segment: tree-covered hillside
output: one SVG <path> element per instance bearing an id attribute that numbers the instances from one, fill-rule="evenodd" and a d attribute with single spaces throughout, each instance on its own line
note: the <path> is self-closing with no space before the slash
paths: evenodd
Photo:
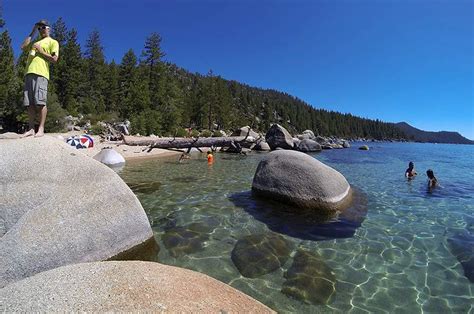
<path id="1" fill-rule="evenodd" d="M 392 124 L 314 108 L 298 98 L 278 91 L 256 88 L 234 81 L 225 80 L 211 71 L 206 75 L 191 73 L 175 65 L 163 61 L 164 53 L 161 47 L 162 37 L 157 33 L 153 33 L 145 40 L 143 49 L 139 54 L 131 49 L 126 52 L 121 60 L 106 61 L 99 31 L 95 30 L 90 33 L 84 48 L 78 43 L 76 30 L 67 26 L 61 17 L 53 24 L 51 36 L 59 42 L 61 48 L 59 62 L 51 67 L 51 79 L 49 87 L 47 131 L 57 131 L 63 127 L 62 118 L 66 115 L 84 115 L 93 124 L 98 121 L 131 120 L 132 133 L 165 135 L 176 134 L 184 128 L 219 130 L 228 130 L 247 125 L 264 132 L 273 123 L 280 123 L 294 133 L 309 129 L 326 136 L 379 138 L 403 138 L 403 133 Z M 0 40 L 0 120 L 4 129 L 18 131 L 26 119 L 26 112 L 22 105 L 22 85 L 27 53 L 23 52 L 15 63 L 9 35 L 2 22 Z"/>

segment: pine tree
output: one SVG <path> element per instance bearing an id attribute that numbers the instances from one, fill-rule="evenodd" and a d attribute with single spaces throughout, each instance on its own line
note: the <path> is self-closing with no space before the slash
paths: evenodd
<path id="1" fill-rule="evenodd" d="M 52 26 L 52 38 L 58 41 L 60 49 L 60 53 L 59 58 L 57 63 L 52 63 L 50 66 L 50 82 L 53 84 L 59 100 L 59 102 L 64 109 L 66 107 L 65 100 L 66 86 L 67 82 L 65 76 L 65 70 L 66 64 L 63 57 L 61 56 L 62 50 L 66 44 L 67 40 L 68 33 L 66 25 L 61 16 Z"/>
<path id="2" fill-rule="evenodd" d="M 0 33 L 0 113 L 0 125 L 6 129 L 15 129 L 16 125 L 16 116 L 21 112 L 21 108 L 18 104 L 17 100 L 19 83 L 15 74 L 14 54 L 11 43 L 11 39 L 7 30 Z M 0 13 L 0 29 L 4 27 L 5 23 Z"/>
<path id="3" fill-rule="evenodd" d="M 118 114 L 119 108 L 120 87 L 119 78 L 119 67 L 115 63 L 113 59 L 112 62 L 108 65 L 107 69 L 106 78 L 107 78 L 106 83 L 107 81 L 105 92 L 104 94 L 105 98 L 106 111 L 110 114 Z"/>
<path id="4" fill-rule="evenodd" d="M 84 113 L 93 113 L 100 114 L 105 112 L 105 108 L 104 91 L 106 86 L 105 75 L 105 58 L 100 38 L 100 34 L 98 30 L 94 30 L 90 34 L 87 40 L 85 54 L 87 83 L 84 98 L 84 104 L 83 109 Z"/>
<path id="5" fill-rule="evenodd" d="M 162 38 L 158 33 L 154 32 L 146 39 L 144 49 L 142 53 L 141 60 L 141 64 L 146 66 L 147 70 L 150 87 L 150 91 L 152 95 L 157 95 L 159 91 L 159 81 L 164 71 L 161 59 L 165 54 L 162 52 L 161 45 Z"/>
<path id="6" fill-rule="evenodd" d="M 60 54 L 59 61 L 63 65 L 58 76 L 61 81 L 60 87 L 58 90 L 58 98 L 63 107 L 72 115 L 76 115 L 81 111 L 80 100 L 81 92 L 84 92 L 85 77 L 84 72 L 84 63 L 81 54 L 81 48 L 77 41 L 77 32 L 73 27 L 67 34 L 66 41 L 64 47 L 60 47 Z"/>

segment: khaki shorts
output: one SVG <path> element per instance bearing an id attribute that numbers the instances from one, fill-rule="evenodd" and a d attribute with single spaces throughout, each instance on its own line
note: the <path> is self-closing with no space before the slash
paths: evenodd
<path id="1" fill-rule="evenodd" d="M 25 76 L 24 93 L 24 100 L 23 102 L 24 106 L 35 105 L 46 105 L 47 97 L 48 85 L 48 81 L 45 77 L 30 73 Z"/>

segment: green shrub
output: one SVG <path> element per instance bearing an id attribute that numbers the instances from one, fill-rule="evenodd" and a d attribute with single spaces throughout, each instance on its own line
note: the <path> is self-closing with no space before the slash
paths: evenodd
<path id="1" fill-rule="evenodd" d="M 193 129 L 191 132 L 191 137 L 196 137 L 200 136 L 200 134 L 197 130 Z"/>
<path id="2" fill-rule="evenodd" d="M 178 137 L 186 137 L 188 134 L 187 130 L 186 130 L 183 128 L 177 128 L 176 133 L 175 131 L 175 136 Z"/>
<path id="3" fill-rule="evenodd" d="M 103 126 L 97 123 L 93 125 L 92 125 L 90 129 L 89 128 L 89 133 L 93 135 L 98 135 L 102 134 L 106 132 L 106 128 Z"/>
<path id="4" fill-rule="evenodd" d="M 54 132 L 61 132 L 65 131 L 65 119 L 64 119 L 67 114 L 66 110 L 63 109 L 59 104 L 57 95 L 53 92 L 49 92 L 48 95 L 47 107 L 48 113 L 45 123 L 45 131 L 49 133 Z"/>
<path id="5" fill-rule="evenodd" d="M 219 131 L 214 131 L 212 135 L 212 137 L 221 137 L 222 135 L 223 134 Z"/>
<path id="6" fill-rule="evenodd" d="M 200 133 L 200 137 L 210 137 L 212 136 L 212 132 L 209 130 L 202 130 Z"/>

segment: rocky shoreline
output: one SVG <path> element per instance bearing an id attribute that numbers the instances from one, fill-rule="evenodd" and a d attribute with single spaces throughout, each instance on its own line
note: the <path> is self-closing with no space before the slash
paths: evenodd
<path id="1" fill-rule="evenodd" d="M 153 234 L 147 217 L 139 201 L 129 188 L 114 171 L 54 137 L 45 136 L 41 138 L 35 138 L 0 140 L 0 179 L 3 201 L 0 205 L 0 303 L 3 311 L 101 311 L 105 310 L 124 311 L 132 309 L 138 311 L 229 311 L 272 312 L 269 308 L 238 291 L 205 275 L 156 263 L 115 261 L 106 261 L 115 258 L 144 258 L 132 250 L 153 238 Z"/>

